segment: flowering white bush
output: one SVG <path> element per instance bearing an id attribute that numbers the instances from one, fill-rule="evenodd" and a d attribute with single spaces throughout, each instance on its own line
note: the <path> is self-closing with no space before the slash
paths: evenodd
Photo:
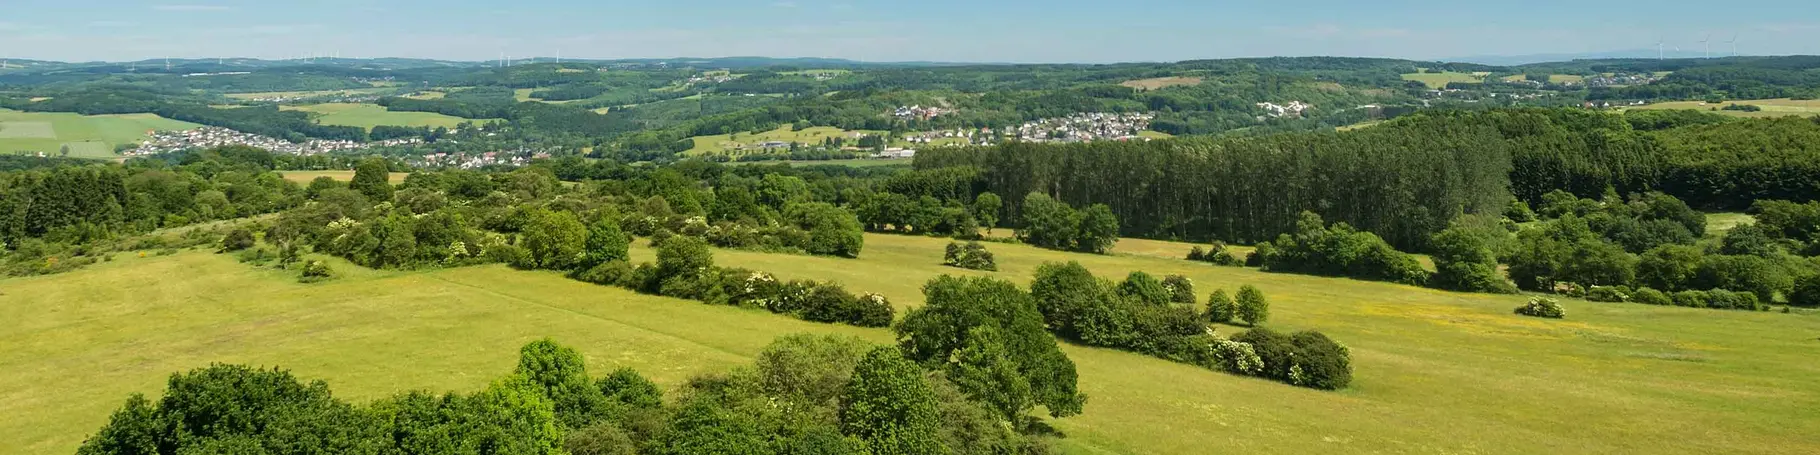
<path id="1" fill-rule="evenodd" d="M 1531 299 L 1528 303 L 1516 309 L 1515 313 L 1521 315 L 1546 318 L 1564 318 L 1564 309 L 1556 299 L 1536 297 Z"/>
<path id="2" fill-rule="evenodd" d="M 1255 375 L 1261 372 L 1263 368 L 1263 362 L 1252 346 L 1246 343 L 1215 338 L 1211 343 L 1213 352 L 1219 363 L 1220 368 L 1230 373 L 1245 375 Z"/>

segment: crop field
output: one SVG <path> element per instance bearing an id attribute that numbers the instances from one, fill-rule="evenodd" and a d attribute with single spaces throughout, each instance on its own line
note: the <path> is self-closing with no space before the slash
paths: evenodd
<path id="1" fill-rule="evenodd" d="M 201 125 L 162 118 L 153 114 L 128 114 L 87 116 L 71 113 L 30 113 L 0 109 L 0 153 L 41 152 L 54 155 L 67 146 L 72 157 L 105 159 L 118 157 L 114 152 L 115 145 L 136 142 L 155 130 L 180 130 L 196 128 Z"/>
<path id="2" fill-rule="evenodd" d="M 1130 87 L 1143 91 L 1160 89 L 1175 86 L 1190 86 L 1200 84 L 1204 79 L 1200 77 L 1162 77 L 1127 81 L 1120 83 L 1121 86 Z"/>
<path id="3" fill-rule="evenodd" d="M 813 160 L 791 161 L 781 161 L 798 167 L 809 166 L 836 166 L 859 167 L 898 166 L 910 166 L 913 160 L 907 159 L 846 159 L 844 160 Z M 759 162 L 754 164 L 770 164 L 767 162 Z"/>
<path id="4" fill-rule="evenodd" d="M 1072 454 L 1327 453 L 1688 453 L 1792 454 L 1820 452 L 1820 365 L 1811 355 L 1820 345 L 1820 315 L 1753 313 L 1569 301 L 1567 320 L 1539 320 L 1509 314 L 1523 297 L 1458 294 L 1396 285 L 1268 273 L 1172 260 L 1186 243 L 1126 241 L 1113 256 L 1093 256 L 990 243 L 1002 272 L 973 272 L 939 266 L 945 239 L 869 234 L 861 260 L 716 250 L 718 264 L 766 270 L 787 278 L 837 279 L 855 292 L 881 292 L 902 309 L 921 305 L 920 284 L 940 274 L 990 275 L 1024 283 L 1043 261 L 1077 260 L 1102 276 L 1118 278 L 1133 270 L 1190 276 L 1201 294 L 1253 283 L 1271 297 L 1273 329 L 1320 329 L 1351 347 L 1356 371 L 1353 387 L 1337 392 L 1303 389 L 1112 350 L 1063 346 L 1079 367 L 1081 389 L 1089 396 L 1084 414 L 1051 422 L 1063 435 L 1059 452 Z M 194 250 L 167 256 L 127 255 L 69 274 L 0 281 L 0 385 L 0 455 L 70 452 L 133 392 L 156 394 L 170 373 L 220 362 L 286 367 L 305 380 L 327 380 L 338 396 L 361 402 L 408 390 L 475 390 L 511 370 L 521 343 L 547 336 L 579 349 L 595 373 L 631 366 L 672 389 L 692 375 L 744 364 L 776 335 L 804 332 L 853 334 L 880 343 L 891 342 L 890 331 L 802 322 L 756 310 L 712 306 L 575 282 L 555 273 L 513 271 L 500 265 L 416 272 L 372 271 L 334 260 L 340 279 L 311 285 L 297 284 L 292 274 L 242 265 L 227 256 Z M 641 239 L 632 253 L 640 261 L 655 256 Z"/>
<path id="5" fill-rule="evenodd" d="M 1431 88 L 1439 89 L 1444 87 L 1449 83 L 1453 82 L 1472 83 L 1482 83 L 1485 76 L 1474 73 L 1444 72 L 1432 73 L 1411 73 L 1401 75 L 1404 80 L 1421 82 L 1427 85 Z"/>
<path id="6" fill-rule="evenodd" d="M 758 147 L 767 142 L 783 142 L 818 143 L 827 138 L 838 137 L 850 140 L 854 139 L 849 133 L 877 134 L 882 132 L 872 131 L 848 131 L 833 127 L 813 127 L 794 132 L 789 124 L 773 130 L 754 134 L 749 132 L 729 134 L 692 137 L 695 146 L 683 153 L 689 156 L 723 154 L 745 148 Z"/>
<path id="7" fill-rule="evenodd" d="M 442 127 L 453 128 L 461 123 L 473 120 L 436 113 L 422 112 L 394 112 L 376 104 L 356 103 L 326 103 L 320 104 L 280 107 L 285 110 L 297 110 L 311 112 L 321 124 L 353 126 L 369 129 L 381 125 L 416 127 Z"/>
<path id="8" fill-rule="evenodd" d="M 326 171 L 279 171 L 284 179 L 302 184 L 306 184 L 319 177 L 326 176 L 338 181 L 347 182 L 352 180 L 355 172 L 351 170 L 330 170 Z M 388 180 L 394 184 L 402 183 L 409 174 L 401 172 L 393 172 L 388 174 Z"/>
<path id="9" fill-rule="evenodd" d="M 1782 98 L 1780 99 L 1746 100 L 1727 101 L 1717 104 L 1711 104 L 1701 101 L 1686 101 L 1657 103 L 1636 107 L 1632 109 L 1686 109 L 1708 111 L 1739 117 L 1757 118 L 1794 116 L 1813 116 L 1820 115 L 1820 100 L 1795 100 Z M 1730 110 L 1724 110 L 1723 107 L 1736 104 L 1753 105 L 1759 107 L 1761 111 L 1753 112 Z"/>

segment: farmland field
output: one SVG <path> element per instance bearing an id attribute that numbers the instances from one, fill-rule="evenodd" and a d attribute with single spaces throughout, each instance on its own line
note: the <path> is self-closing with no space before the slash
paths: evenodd
<path id="1" fill-rule="evenodd" d="M 347 182 L 352 180 L 355 172 L 351 170 L 330 170 L 326 171 L 279 171 L 284 179 L 302 184 L 306 184 L 316 178 L 326 176 L 338 181 Z M 392 184 L 402 183 L 409 174 L 401 172 L 393 172 L 388 174 L 388 179 Z"/>
<path id="2" fill-rule="evenodd" d="M 180 130 L 196 128 L 201 125 L 162 118 L 152 114 L 128 114 L 87 116 L 71 113 L 30 113 L 0 109 L 0 153 L 31 152 L 59 153 L 64 146 L 70 148 L 70 157 L 93 158 L 115 158 L 114 147 L 119 144 L 132 143 L 144 138 L 150 130 Z"/>
<path id="3" fill-rule="evenodd" d="M 1120 85 L 1141 90 L 1153 90 L 1175 86 L 1190 86 L 1200 84 L 1204 78 L 1196 77 L 1162 77 L 1156 78 L 1126 81 L 1121 83 Z"/>
<path id="4" fill-rule="evenodd" d="M 1820 341 L 1820 315 L 1752 313 L 1568 301 L 1568 319 L 1554 322 L 1511 315 L 1522 297 L 1458 294 L 1396 285 L 1267 273 L 1170 259 L 1171 242 L 1129 242 L 1112 257 L 1062 253 L 1015 245 L 989 244 L 1003 272 L 969 272 L 938 265 L 945 239 L 869 234 L 861 260 L 716 250 L 717 263 L 775 272 L 785 278 L 837 279 L 856 292 L 881 292 L 901 308 L 921 305 L 920 284 L 939 274 L 993 275 L 1022 283 L 1044 261 L 1077 260 L 1102 276 L 1119 277 L 1132 270 L 1192 277 L 1201 294 L 1253 283 L 1272 299 L 1272 328 L 1322 330 L 1351 347 L 1356 370 L 1352 388 L 1336 392 L 1299 388 L 1111 350 L 1064 346 L 1079 367 L 1081 388 L 1089 397 L 1084 414 L 1051 422 L 1062 434 L 1060 453 L 1131 453 L 1709 453 L 1784 454 L 1820 452 L 1820 363 L 1811 361 Z M 581 351 L 594 371 L 631 366 L 672 389 L 691 375 L 743 364 L 776 335 L 803 332 L 854 334 L 876 342 L 890 342 L 890 331 L 808 323 L 753 310 L 711 306 L 580 283 L 554 273 L 513 271 L 501 265 L 415 272 L 371 271 L 336 261 L 337 281 L 299 285 L 290 274 L 239 264 L 229 257 L 198 251 L 145 259 L 129 255 L 70 274 L 0 280 L 0 346 L 0 454 L 68 453 L 133 392 L 157 393 L 168 374 L 220 361 L 286 367 L 305 380 L 326 379 L 340 397 L 361 402 L 405 390 L 475 390 L 511 370 L 520 344 L 548 335 Z M 650 260 L 654 255 L 642 240 L 634 244 L 634 259 Z"/>
<path id="5" fill-rule="evenodd" d="M 1688 109 L 1715 112 L 1731 116 L 1757 118 L 1791 116 L 1789 115 L 1810 116 L 1820 115 L 1820 100 L 1795 100 L 1783 98 L 1779 99 L 1747 100 L 1728 101 L 1718 104 L 1710 104 L 1700 101 L 1687 101 L 1658 103 L 1632 108 L 1635 109 Z M 1724 110 L 1723 107 L 1737 104 L 1741 104 L 1758 106 L 1762 111 L 1755 112 Z"/>
<path id="6" fill-rule="evenodd" d="M 1446 72 L 1434 73 L 1411 73 L 1401 75 L 1404 80 L 1421 82 L 1427 85 L 1431 88 L 1439 89 L 1445 87 L 1449 83 L 1453 82 L 1472 83 L 1482 83 L 1485 76 L 1471 73 Z"/>
<path id="7" fill-rule="evenodd" d="M 912 164 L 911 159 L 848 159 L 844 160 L 814 160 L 792 161 L 781 161 L 798 167 L 805 166 L 819 166 L 823 165 L 834 166 L 863 167 L 890 166 L 908 166 Z M 769 162 L 759 162 L 754 164 L 769 164 Z"/>
<path id="8" fill-rule="evenodd" d="M 325 103 L 321 104 L 294 106 L 282 106 L 283 110 L 299 110 L 313 113 L 318 121 L 323 124 L 353 126 L 369 129 L 381 125 L 417 127 L 443 127 L 452 128 L 463 122 L 472 120 L 435 113 L 423 112 L 393 112 L 380 105 L 360 103 Z"/>

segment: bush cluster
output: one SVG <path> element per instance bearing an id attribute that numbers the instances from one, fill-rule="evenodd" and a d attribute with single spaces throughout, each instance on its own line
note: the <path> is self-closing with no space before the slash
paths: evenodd
<path id="1" fill-rule="evenodd" d="M 1207 313 L 1197 313 L 1193 305 L 1177 305 L 1165 285 L 1143 272 L 1134 272 L 1120 283 L 1099 279 L 1079 263 L 1046 263 L 1037 270 L 1030 292 L 1049 329 L 1058 337 L 1088 345 L 1115 348 L 1237 374 L 1263 376 L 1306 387 L 1342 389 L 1350 378 L 1350 366 L 1344 353 L 1329 355 L 1338 344 L 1325 345 L 1310 337 L 1305 348 L 1291 348 L 1283 353 L 1311 356 L 1299 368 L 1290 358 L 1259 358 L 1267 352 L 1242 339 L 1225 340 L 1213 335 L 1207 321 L 1228 322 L 1239 318 L 1257 326 L 1268 318 L 1268 303 L 1262 292 L 1249 284 L 1241 289 L 1237 301 L 1227 298 L 1224 290 L 1217 290 L 1210 296 Z M 1280 374 L 1270 374 L 1270 365 L 1281 366 Z M 1272 333 L 1255 329 L 1259 336 Z"/>
<path id="2" fill-rule="evenodd" d="M 1017 234 L 1019 241 L 1042 248 L 1104 254 L 1117 242 L 1120 225 L 1118 219 L 1106 205 L 1097 204 L 1080 211 L 1043 193 L 1029 193 L 1022 204 L 1022 214 L 1025 226 Z"/>
<path id="3" fill-rule="evenodd" d="M 944 257 L 944 265 L 972 270 L 997 271 L 996 261 L 992 253 L 983 245 L 975 241 L 970 241 L 964 244 L 957 242 L 952 242 L 947 245 Z"/>
<path id="4" fill-rule="evenodd" d="M 1515 311 L 1516 314 L 1535 317 L 1550 318 L 1554 318 L 1559 319 L 1565 316 L 1563 307 L 1556 299 L 1537 297 L 1529 300 L 1525 305 L 1518 307 Z"/>
<path id="5" fill-rule="evenodd" d="M 1349 349 L 1318 332 L 1308 331 L 1286 334 L 1265 329 L 1252 329 L 1232 337 L 1232 341 L 1249 345 L 1259 358 L 1261 367 L 1255 375 L 1304 387 L 1331 390 L 1341 389 L 1350 384 L 1352 372 Z"/>
<path id="6" fill-rule="evenodd" d="M 1221 266 L 1243 266 L 1244 262 L 1231 252 L 1228 246 L 1222 242 L 1215 241 L 1209 249 L 1203 249 L 1199 246 L 1192 247 L 1186 258 L 1191 261 L 1204 262 Z"/>
<path id="7" fill-rule="evenodd" d="M 613 260 L 573 274 L 574 279 L 599 284 L 616 285 L 644 293 L 701 301 L 710 304 L 760 308 L 814 322 L 842 323 L 865 327 L 885 327 L 891 325 L 896 310 L 885 297 L 875 294 L 854 295 L 835 282 L 797 281 L 783 282 L 768 273 L 715 266 L 706 241 L 696 237 L 678 235 L 665 240 L 659 245 L 657 262 L 633 266 L 624 260 Z"/>
<path id="8" fill-rule="evenodd" d="M 1429 280 L 1429 274 L 1412 255 L 1398 251 L 1373 233 L 1359 231 L 1344 223 L 1337 223 L 1329 227 L 1324 224 L 1321 217 L 1311 212 L 1303 212 L 1294 235 L 1282 234 L 1275 241 L 1258 244 L 1256 253 L 1264 271 L 1347 277 L 1366 280 L 1383 281 L 1425 286 Z"/>

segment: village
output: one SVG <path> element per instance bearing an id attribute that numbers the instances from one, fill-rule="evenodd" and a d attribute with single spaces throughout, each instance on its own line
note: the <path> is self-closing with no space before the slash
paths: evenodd
<path id="1" fill-rule="evenodd" d="M 372 142 L 360 142 L 344 140 L 326 140 L 314 139 L 300 143 L 218 127 L 203 127 L 182 131 L 162 131 L 152 132 L 147 139 L 136 146 L 121 153 L 127 156 L 146 156 L 186 150 L 238 145 L 260 148 L 276 153 L 300 155 L 311 155 L 323 153 L 357 151 L 375 147 L 400 146 L 424 143 L 422 139 L 414 137 Z"/>

